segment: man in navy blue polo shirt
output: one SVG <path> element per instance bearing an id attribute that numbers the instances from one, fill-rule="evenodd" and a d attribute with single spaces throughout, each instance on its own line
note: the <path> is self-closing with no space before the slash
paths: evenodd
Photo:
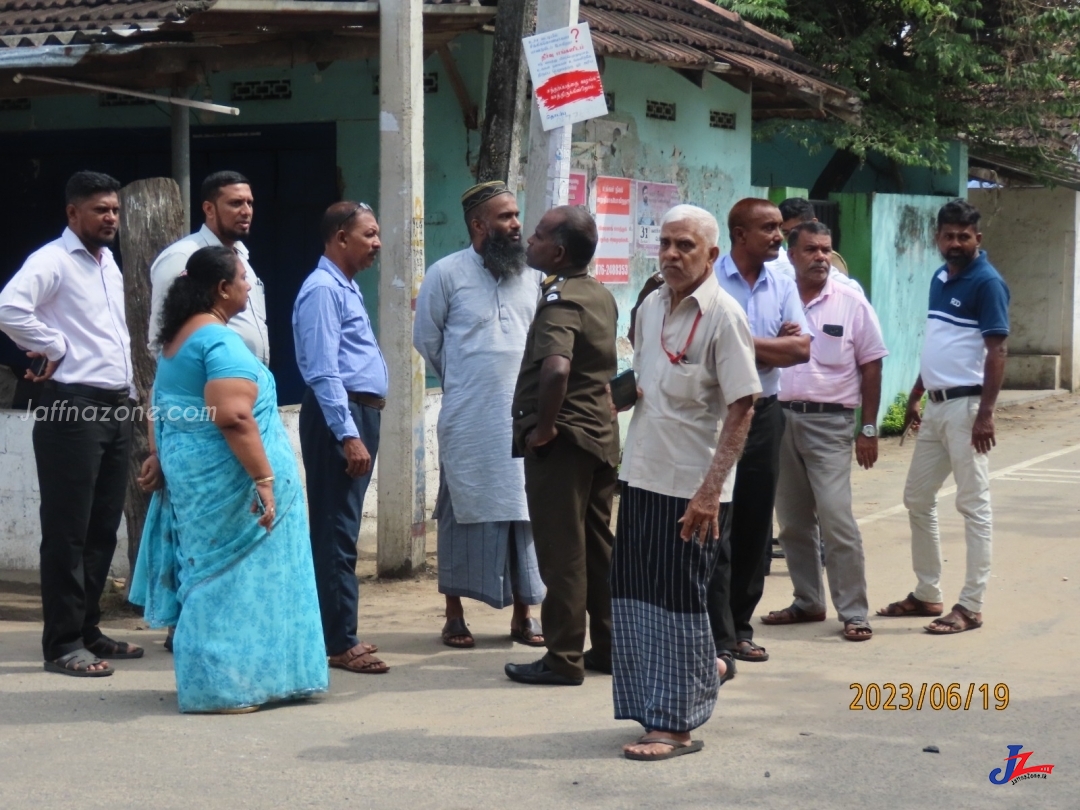
<path id="1" fill-rule="evenodd" d="M 925 629 L 932 634 L 951 634 L 981 627 L 984 594 L 991 572 L 992 522 L 987 455 L 996 442 L 993 413 L 1003 379 L 1007 350 L 1009 289 L 980 247 L 982 234 L 978 232 L 979 211 L 965 201 L 955 199 L 938 212 L 936 242 L 946 262 L 932 277 L 920 375 L 909 396 L 907 420 L 920 429 L 903 496 L 912 530 L 912 561 L 918 584 L 910 595 L 878 611 L 879 616 L 939 616 Z M 964 516 L 967 553 L 965 582 L 957 604 L 943 618 L 943 597 L 940 585 L 942 563 L 937 514 L 937 493 L 951 471 L 957 484 L 956 508 Z M 920 416 L 919 405 L 924 393 L 929 397 L 925 410 Z"/>

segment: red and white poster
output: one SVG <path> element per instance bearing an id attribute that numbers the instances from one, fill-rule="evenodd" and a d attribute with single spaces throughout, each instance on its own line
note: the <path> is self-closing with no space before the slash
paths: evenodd
<path id="1" fill-rule="evenodd" d="M 576 25 L 524 38 L 523 43 L 544 131 L 605 115 L 608 111 L 588 24 L 580 23 Z"/>
<path id="2" fill-rule="evenodd" d="M 629 266 L 633 235 L 631 211 L 632 180 L 626 178 L 598 176 L 596 180 L 596 198 L 595 211 L 598 233 L 598 242 L 595 261 L 597 281 L 612 284 L 629 282 Z"/>
<path id="3" fill-rule="evenodd" d="M 570 171 L 569 176 L 569 187 L 568 200 L 567 204 L 571 206 L 584 206 L 588 205 L 588 184 L 587 174 L 583 172 Z"/>
<path id="4" fill-rule="evenodd" d="M 635 180 L 635 249 L 651 257 L 657 257 L 659 252 L 660 224 L 667 211 L 681 202 L 678 185 Z"/>

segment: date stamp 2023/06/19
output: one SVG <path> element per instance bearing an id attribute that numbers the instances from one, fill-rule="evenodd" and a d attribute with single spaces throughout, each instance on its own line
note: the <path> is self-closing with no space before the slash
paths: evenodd
<path id="1" fill-rule="evenodd" d="M 916 686 L 903 682 L 898 684 L 890 683 L 853 683 L 848 687 L 856 693 L 848 708 L 852 710 L 922 710 L 927 707 L 936 711 L 944 709 L 952 711 L 978 709 L 991 710 L 1003 711 L 1009 705 L 1009 688 L 1004 682 L 995 685 L 970 683 L 966 689 L 959 683 L 924 683 Z"/>

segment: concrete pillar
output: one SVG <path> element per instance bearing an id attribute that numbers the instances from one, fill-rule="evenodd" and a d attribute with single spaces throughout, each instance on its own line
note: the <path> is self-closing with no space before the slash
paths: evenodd
<path id="1" fill-rule="evenodd" d="M 171 103 L 171 146 L 172 178 L 179 185 L 183 220 L 183 234 L 189 234 L 191 230 L 191 173 L 190 150 L 190 113 L 187 107 Z"/>
<path id="2" fill-rule="evenodd" d="M 534 97 L 531 113 L 526 188 L 524 231 L 525 237 L 530 236 L 544 213 L 554 207 L 567 204 L 568 200 L 571 147 L 571 126 L 563 126 L 544 133 L 541 117 Z M 536 34 L 543 33 L 576 24 L 578 20 L 579 0 L 538 0 Z"/>
<path id="3" fill-rule="evenodd" d="M 380 4 L 380 171 L 379 216 L 382 243 L 379 288 L 379 341 L 386 359 L 390 379 L 387 408 L 383 411 L 378 459 L 378 535 L 377 568 L 380 577 L 409 577 L 425 563 L 426 532 L 424 414 L 425 370 L 422 360 L 412 347 L 412 325 L 414 304 L 425 269 L 424 242 L 424 121 L 422 0 L 397 0 Z"/>

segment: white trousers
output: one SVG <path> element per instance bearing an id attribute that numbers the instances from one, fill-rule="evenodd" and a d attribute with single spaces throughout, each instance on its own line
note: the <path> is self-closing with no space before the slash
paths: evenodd
<path id="1" fill-rule="evenodd" d="M 904 502 L 908 510 L 912 537 L 912 564 L 918 583 L 913 595 L 924 602 L 944 602 L 940 584 L 942 562 L 937 507 L 937 492 L 951 471 L 958 487 L 955 502 L 957 510 L 964 518 L 967 553 L 965 580 L 958 603 L 972 612 L 981 612 L 990 574 L 992 550 L 992 514 L 989 487 L 988 455 L 975 453 L 971 433 L 980 402 L 978 395 L 939 403 L 928 402 L 925 409 L 905 487 Z"/>

